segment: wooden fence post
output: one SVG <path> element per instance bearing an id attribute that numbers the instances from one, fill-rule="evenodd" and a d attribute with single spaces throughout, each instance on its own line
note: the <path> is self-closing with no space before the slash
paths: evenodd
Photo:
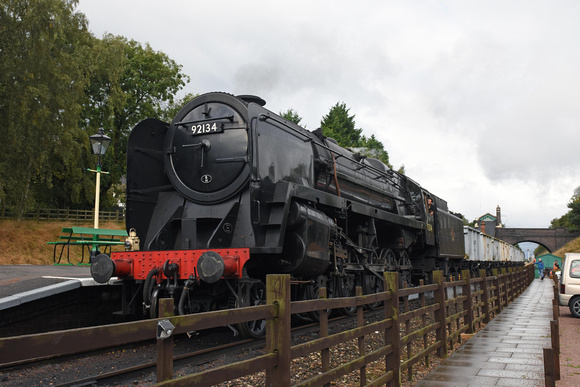
<path id="1" fill-rule="evenodd" d="M 556 379 L 555 377 L 554 360 L 554 350 L 551 348 L 543 348 L 544 361 L 545 383 L 545 387 L 554 387 Z"/>
<path id="2" fill-rule="evenodd" d="M 278 355 L 278 363 L 276 367 L 266 370 L 266 386 L 290 386 L 291 340 L 291 309 L 290 286 L 290 275 L 267 275 L 266 284 L 266 304 L 276 304 L 278 308 L 278 317 L 266 320 L 266 353 L 276 352 Z"/>
<path id="3" fill-rule="evenodd" d="M 558 279 L 558 278 L 554 273 L 554 280 L 553 291 L 554 293 L 552 302 L 553 304 L 553 318 L 555 321 L 559 321 L 559 289 L 560 285 Z"/>
<path id="4" fill-rule="evenodd" d="M 512 268 L 508 268 L 506 269 L 507 275 L 507 281 L 509 285 L 506 285 L 506 299 L 508 304 L 510 304 L 513 300 L 513 272 Z"/>
<path id="5" fill-rule="evenodd" d="M 504 296 L 505 304 L 502 300 L 502 305 L 505 305 L 507 308 L 508 302 L 508 285 L 507 280 L 508 282 L 507 276 L 508 278 L 507 273 L 505 268 L 501 268 L 500 270 L 502 281 L 500 281 L 503 285 L 503 292 L 499 293 L 504 295 L 503 298 Z"/>
<path id="6" fill-rule="evenodd" d="M 559 328 L 559 322 L 555 320 L 550 321 L 551 335 L 551 341 L 552 347 L 554 351 L 554 372 L 555 380 L 560 380 L 560 351 Z"/>
<path id="7" fill-rule="evenodd" d="M 173 335 L 170 333 L 168 337 L 164 338 L 160 338 L 158 333 L 157 338 L 157 382 L 161 382 L 169 380 L 173 378 L 173 364 L 174 344 Z M 159 300 L 159 317 L 172 317 L 174 314 L 174 302 L 173 298 L 165 298 Z"/>
<path id="8" fill-rule="evenodd" d="M 511 292 L 512 296 L 512 300 L 516 299 L 518 297 L 519 293 L 520 286 L 519 285 L 519 281 L 518 268 L 510 268 L 510 270 L 512 274 L 512 290 Z"/>
<path id="9" fill-rule="evenodd" d="M 437 355 L 443 358 L 447 357 L 448 348 L 446 322 L 445 294 L 446 290 L 444 280 L 445 278 L 442 271 L 433 271 L 433 283 L 439 285 L 438 289 L 434 291 L 434 302 L 439 303 L 439 309 L 435 311 L 435 320 L 440 323 L 440 328 L 436 329 L 436 340 L 441 342 L 441 346 L 437 349 Z"/>
<path id="10" fill-rule="evenodd" d="M 319 312 L 320 320 L 319 318 L 320 332 L 320 337 L 327 337 L 329 332 L 328 315 L 330 314 L 325 310 L 320 310 Z M 330 352 L 329 348 L 324 348 L 321 350 L 321 354 L 322 372 L 324 373 L 330 370 Z M 327 299 L 327 290 L 326 286 L 319 288 L 319 299 Z M 326 384 L 325 386 L 330 386 L 330 384 Z"/>
<path id="11" fill-rule="evenodd" d="M 494 294 L 495 298 L 494 304 L 497 310 L 494 312 L 494 316 L 500 313 L 502 309 L 501 303 L 500 284 L 499 276 L 499 272 L 497 268 L 493 268 L 495 269 L 492 269 L 492 274 L 494 277 L 493 281 L 493 285 L 495 288 Z"/>
<path id="12" fill-rule="evenodd" d="M 487 274 L 485 269 L 480 269 L 479 271 L 479 275 L 483 280 L 482 284 L 483 296 L 483 309 L 484 317 L 483 321 L 486 325 L 487 324 L 489 323 L 491 319 L 490 312 L 490 306 L 489 299 L 490 299 L 487 280 L 486 274 Z"/>
<path id="13" fill-rule="evenodd" d="M 385 366 L 386 365 L 385 372 L 393 371 L 393 379 L 387 383 L 387 386 L 400 386 L 401 381 L 400 352 L 400 330 L 398 318 L 399 316 L 399 298 L 398 294 L 399 284 L 399 272 L 384 272 L 385 284 L 385 290 L 391 292 L 392 298 L 390 303 L 386 302 L 384 307 L 385 313 L 385 319 L 392 319 L 392 327 L 385 330 L 385 344 L 387 345 L 391 344 L 393 349 L 392 353 L 386 356 Z"/>
<path id="14" fill-rule="evenodd" d="M 474 334 L 473 313 L 473 303 L 471 285 L 470 270 L 462 270 L 461 276 L 464 282 L 465 280 L 465 285 L 463 285 L 463 294 L 465 297 L 463 304 L 463 310 L 468 312 L 465 318 L 465 323 L 468 327 L 466 333 L 470 334 Z"/>
<path id="15" fill-rule="evenodd" d="M 364 327 L 365 323 L 364 314 L 364 309 L 362 304 L 357 307 L 357 327 Z M 365 356 L 365 335 L 358 337 L 358 343 L 359 357 Z M 360 369 L 360 385 L 364 387 L 367 383 L 366 372 L 366 367 L 364 364 Z M 356 286 L 356 296 L 363 296 L 362 286 Z"/>

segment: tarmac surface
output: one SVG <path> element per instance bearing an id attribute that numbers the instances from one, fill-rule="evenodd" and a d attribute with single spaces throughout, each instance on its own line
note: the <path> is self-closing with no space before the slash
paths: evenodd
<path id="1" fill-rule="evenodd" d="M 535 279 L 529 287 L 494 319 L 443 362 L 425 378 L 415 385 L 419 387 L 448 386 L 545 386 L 543 348 L 551 347 L 550 321 L 552 317 L 553 281 Z"/>
<path id="2" fill-rule="evenodd" d="M 0 310 L 7 309 L 21 304 L 30 301 L 69 291 L 84 286 L 91 286 L 100 285 L 92 279 L 90 272 L 90 268 L 87 264 L 82 266 L 62 265 L 57 266 L 51 265 L 0 265 Z"/>

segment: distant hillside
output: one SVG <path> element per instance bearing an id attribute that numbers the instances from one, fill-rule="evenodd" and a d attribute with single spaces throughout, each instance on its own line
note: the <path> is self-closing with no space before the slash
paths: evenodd
<path id="1" fill-rule="evenodd" d="M 4 220 L 0 222 L 0 265 L 16 264 L 49 265 L 53 264 L 53 246 L 45 243 L 51 241 L 56 241 L 61 234 L 62 228 L 72 226 L 93 227 L 93 223 L 54 222 Z M 121 229 L 125 229 L 124 223 L 120 222 L 108 222 L 100 224 L 100 228 Z M 75 263 L 80 262 L 80 247 L 73 247 L 71 250 L 71 261 Z"/>
<path id="2" fill-rule="evenodd" d="M 576 238 L 576 239 L 568 243 L 563 247 L 557 251 L 553 252 L 553 254 L 563 258 L 566 252 L 567 253 L 576 253 L 580 252 L 580 238 Z"/>

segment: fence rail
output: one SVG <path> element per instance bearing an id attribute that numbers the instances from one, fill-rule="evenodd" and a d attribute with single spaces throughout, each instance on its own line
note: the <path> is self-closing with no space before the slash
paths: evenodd
<path id="1" fill-rule="evenodd" d="M 433 272 L 434 284 L 408 288 L 399 288 L 399 273 L 385 273 L 385 292 L 363 295 L 359 286 L 355 297 L 343 298 L 326 298 L 326 288 L 319 288 L 320 299 L 290 302 L 290 277 L 286 275 L 268 275 L 267 280 L 266 305 L 172 317 L 174 299 L 162 299 L 160 305 L 160 318 L 136 322 L 0 339 L 0 364 L 17 363 L 27 359 L 75 353 L 157 338 L 157 380 L 161 385 L 182 386 L 219 384 L 263 371 L 266 386 L 283 386 L 298 385 L 323 386 L 353 373 L 357 373 L 362 385 L 376 385 L 399 386 L 405 373 L 408 380 L 413 379 L 413 366 L 422 361 L 429 365 L 429 356 L 447 357 L 450 346 L 462 340 L 462 333 L 471 334 L 494 317 L 527 288 L 534 278 L 534 266 L 494 270 L 492 276 L 486 276 L 485 269 L 479 272 L 480 277 L 471 278 L 468 270 L 461 272 L 461 280 L 445 282 L 442 271 Z M 168 321 L 175 327 L 173 334 L 183 333 L 266 318 L 266 344 L 263 355 L 244 361 L 173 379 L 173 336 L 158 338 L 158 323 Z M 319 314 L 320 336 L 303 344 L 292 345 L 290 323 L 292 314 L 314 312 Z M 329 334 L 327 310 L 356 307 L 357 327 L 345 331 Z M 320 357 L 319 370 L 307 380 L 292 381 L 291 363 L 295 359 L 314 354 Z M 358 340 L 358 350 L 350 351 L 351 359 L 331 359 L 330 352 L 335 346 Z M 364 322 L 363 307 L 383 303 L 384 317 L 376 322 Z M 369 337 L 378 334 L 382 341 L 377 348 L 368 349 L 364 342 Z M 410 296 L 419 297 L 421 308 L 414 310 L 409 309 Z M 426 305 L 426 293 L 433 293 L 433 304 Z M 411 331 L 411 321 L 420 321 L 419 328 Z M 375 367 L 372 375 L 367 369 L 372 363 Z M 381 373 L 376 373 L 377 363 Z"/>
<path id="2" fill-rule="evenodd" d="M 94 210 L 55 209 L 45 208 L 39 208 L 37 210 L 25 213 L 21 218 L 27 220 L 52 221 L 73 221 L 78 223 L 91 222 L 94 220 Z M 99 221 L 125 221 L 125 215 L 123 210 L 118 210 L 116 211 L 99 211 Z M 5 211 L 0 212 L 0 219 L 15 219 L 17 216 L 14 211 L 3 210 Z"/>

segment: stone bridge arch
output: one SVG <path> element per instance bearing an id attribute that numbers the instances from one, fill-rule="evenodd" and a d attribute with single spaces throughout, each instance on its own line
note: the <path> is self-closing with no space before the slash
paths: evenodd
<path id="1" fill-rule="evenodd" d="M 547 229 L 549 228 L 511 228 L 495 227 L 495 237 L 508 243 L 514 245 L 523 242 L 531 242 L 539 244 L 543 246 L 551 253 L 559 249 L 572 240 L 580 237 L 580 232 L 570 232 L 563 228 Z"/>

